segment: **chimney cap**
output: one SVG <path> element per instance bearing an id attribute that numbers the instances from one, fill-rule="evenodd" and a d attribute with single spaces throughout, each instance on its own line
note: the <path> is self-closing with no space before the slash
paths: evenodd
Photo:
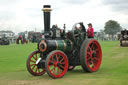
<path id="1" fill-rule="evenodd" d="M 43 7 L 42 11 L 47 12 L 48 12 L 52 11 L 51 6 L 52 5 L 43 5 Z"/>
<path id="2" fill-rule="evenodd" d="M 44 5 L 43 8 L 51 8 L 51 5 Z"/>

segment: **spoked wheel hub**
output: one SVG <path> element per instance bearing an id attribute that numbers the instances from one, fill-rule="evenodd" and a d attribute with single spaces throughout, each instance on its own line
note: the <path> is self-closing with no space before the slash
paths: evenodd
<path id="1" fill-rule="evenodd" d="M 56 67 L 60 67 L 61 65 L 61 63 L 57 61 L 55 62 L 53 62 L 53 66 Z"/>

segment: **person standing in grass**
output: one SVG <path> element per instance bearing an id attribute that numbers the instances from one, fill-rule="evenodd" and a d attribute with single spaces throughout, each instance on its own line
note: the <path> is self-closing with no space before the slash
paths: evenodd
<path id="1" fill-rule="evenodd" d="M 87 31 L 88 35 L 88 38 L 94 38 L 94 27 L 93 29 L 91 22 L 90 24 L 89 22 Z"/>

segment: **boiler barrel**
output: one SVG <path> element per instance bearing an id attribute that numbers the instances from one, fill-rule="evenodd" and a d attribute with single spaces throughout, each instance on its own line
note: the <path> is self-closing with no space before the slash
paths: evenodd
<path id="1" fill-rule="evenodd" d="M 65 39 L 67 40 L 41 40 L 38 45 L 38 48 L 40 52 L 49 52 L 55 50 L 60 50 L 64 52 L 68 52 L 72 51 L 73 44 L 71 40 Z"/>

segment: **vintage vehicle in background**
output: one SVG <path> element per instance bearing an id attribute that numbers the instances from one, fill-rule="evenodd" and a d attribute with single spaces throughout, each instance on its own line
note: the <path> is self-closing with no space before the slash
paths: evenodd
<path id="1" fill-rule="evenodd" d="M 34 42 L 38 43 L 42 38 L 42 34 L 38 32 L 34 33 L 33 32 L 32 39 L 32 43 L 36 43 Z"/>
<path id="2" fill-rule="evenodd" d="M 30 31 L 29 33 L 28 31 L 28 36 L 29 42 L 36 43 L 38 43 L 42 38 L 42 34 L 43 33 L 39 32 Z"/>
<path id="3" fill-rule="evenodd" d="M 21 32 L 18 34 L 18 38 L 16 40 L 16 44 L 22 44 L 26 43 L 27 45 L 28 41 L 27 32 Z"/>
<path id="4" fill-rule="evenodd" d="M 44 8 L 42 9 L 44 12 L 44 38 L 43 38 L 38 42 L 37 46 L 37 50 L 33 52 L 29 55 L 26 63 L 27 67 L 27 69 L 32 75 L 37 76 L 43 75 L 46 71 L 50 77 L 51 76 L 53 78 L 58 78 L 62 77 L 67 73 L 65 72 L 73 70 L 76 66 L 77 66 L 81 65 L 84 71 L 87 72 L 96 72 L 100 67 L 102 59 L 102 52 L 101 47 L 98 41 L 92 38 L 88 39 L 87 36 L 86 30 L 83 24 L 83 22 L 81 22 L 74 24 L 72 30 L 66 32 L 66 27 L 64 23 L 64 29 L 60 29 L 57 25 L 53 25 L 51 29 L 50 26 L 50 11 L 52 10 L 50 5 L 44 5 Z"/>
<path id="5" fill-rule="evenodd" d="M 9 45 L 10 43 L 8 38 L 6 37 L 0 37 L 0 45 Z"/>
<path id="6" fill-rule="evenodd" d="M 16 44 L 22 44 L 26 43 L 27 45 L 28 41 L 27 38 L 26 40 L 24 36 L 19 35 L 17 39 L 16 40 Z"/>
<path id="7" fill-rule="evenodd" d="M 122 30 L 121 32 L 120 45 L 121 46 L 128 46 L 128 30 L 124 29 L 126 30 Z"/>

